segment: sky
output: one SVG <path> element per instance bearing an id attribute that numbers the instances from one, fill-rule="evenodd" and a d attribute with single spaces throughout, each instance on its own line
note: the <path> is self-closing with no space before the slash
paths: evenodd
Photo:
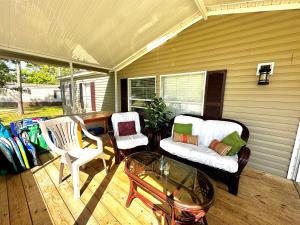
<path id="1" fill-rule="evenodd" d="M 10 61 L 7 63 L 6 63 L 9 68 L 11 69 L 15 69 L 15 64 L 10 62 Z M 26 67 L 27 63 L 23 61 L 21 61 L 21 68 L 25 68 Z"/>

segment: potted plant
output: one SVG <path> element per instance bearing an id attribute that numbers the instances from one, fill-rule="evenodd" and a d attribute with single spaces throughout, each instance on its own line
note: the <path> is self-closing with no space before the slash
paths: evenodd
<path id="1" fill-rule="evenodd" d="M 171 114 L 171 112 L 167 110 L 167 107 L 164 101 L 161 97 L 153 96 L 152 100 L 145 110 L 146 116 L 145 126 L 152 134 L 152 138 L 151 142 L 155 147 L 158 143 L 160 138 L 160 135 L 164 128 L 168 127 L 169 117 Z"/>

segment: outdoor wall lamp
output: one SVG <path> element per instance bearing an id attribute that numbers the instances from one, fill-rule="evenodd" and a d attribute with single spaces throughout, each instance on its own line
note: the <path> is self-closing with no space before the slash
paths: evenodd
<path id="1" fill-rule="evenodd" d="M 274 62 L 269 62 L 271 63 L 264 63 L 258 64 L 257 70 L 257 74 L 255 75 L 259 76 L 258 83 L 258 85 L 268 85 L 269 83 L 269 75 L 272 75 L 273 73 L 274 66 Z"/>

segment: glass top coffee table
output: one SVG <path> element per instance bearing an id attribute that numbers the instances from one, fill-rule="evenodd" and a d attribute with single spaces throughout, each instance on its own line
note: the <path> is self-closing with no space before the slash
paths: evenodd
<path id="1" fill-rule="evenodd" d="M 164 217 L 167 224 L 191 224 L 202 223 L 207 224 L 205 216 L 209 208 L 213 205 L 214 199 L 214 187 L 206 175 L 195 168 L 172 159 L 152 152 L 145 151 L 132 154 L 125 159 L 125 172 L 128 176 L 130 181 L 130 188 L 128 198 L 126 203 L 126 207 L 129 207 L 134 198 L 138 198 L 154 211 L 159 213 Z M 158 204 L 153 201 L 153 197 L 162 204 Z M 151 199 L 146 195 L 151 196 Z"/>

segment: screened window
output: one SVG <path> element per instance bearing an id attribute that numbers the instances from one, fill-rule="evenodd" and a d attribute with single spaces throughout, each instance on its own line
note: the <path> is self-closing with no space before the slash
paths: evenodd
<path id="1" fill-rule="evenodd" d="M 155 77 L 149 77 L 147 78 L 139 78 L 129 79 L 129 87 L 128 92 L 129 90 L 129 110 L 136 111 L 142 111 L 146 108 L 148 103 L 150 102 L 152 97 L 155 96 Z"/>
<path id="2" fill-rule="evenodd" d="M 196 73 L 190 73 L 171 75 L 165 75 L 161 77 L 161 94 L 167 105 L 170 111 L 177 115 L 179 114 L 188 113 L 202 115 L 203 113 L 203 109 L 205 89 L 205 82 L 206 72 L 198 72 Z"/>

